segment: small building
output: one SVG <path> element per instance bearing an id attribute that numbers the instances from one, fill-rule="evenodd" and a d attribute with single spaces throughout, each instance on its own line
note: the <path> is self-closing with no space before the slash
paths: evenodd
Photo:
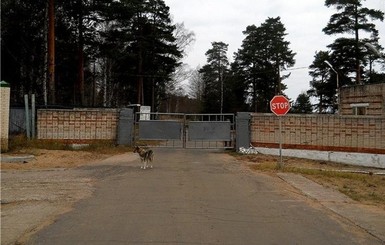
<path id="1" fill-rule="evenodd" d="M 339 98 L 340 104 L 340 115 L 355 115 L 376 116 L 380 116 L 385 117 L 385 83 L 381 83 L 377 84 L 358 85 L 343 87 L 340 88 L 340 94 Z"/>

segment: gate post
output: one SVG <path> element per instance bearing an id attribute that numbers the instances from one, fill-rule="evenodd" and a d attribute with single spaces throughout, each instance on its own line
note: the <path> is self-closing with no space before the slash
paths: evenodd
<path id="1" fill-rule="evenodd" d="M 246 112 L 239 112 L 237 113 L 236 122 L 236 151 L 238 152 L 240 147 L 250 148 L 250 121 L 251 117 L 250 113 Z"/>
<path id="2" fill-rule="evenodd" d="M 118 125 L 117 140 L 117 144 L 120 145 L 127 145 L 132 146 L 133 142 L 133 138 L 134 120 L 134 113 L 133 109 L 125 108 L 124 108 L 120 110 Z"/>
<path id="3" fill-rule="evenodd" d="M 0 119 L 1 133 L 0 131 L 1 137 L 1 145 L 0 149 L 2 153 L 8 151 L 9 145 L 9 118 L 10 106 L 9 108 L 10 102 L 10 85 L 4 81 L 0 81 L 0 97 L 1 101 L 0 112 Z"/>

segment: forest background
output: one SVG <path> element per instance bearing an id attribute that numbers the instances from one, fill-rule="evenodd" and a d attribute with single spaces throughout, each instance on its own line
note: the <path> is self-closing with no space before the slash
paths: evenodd
<path id="1" fill-rule="evenodd" d="M 276 94 L 284 94 L 286 87 L 284 81 L 291 73 L 281 73 L 295 66 L 295 50 L 290 49 L 285 26 L 280 17 L 269 17 L 260 25 L 251 24 L 245 27 L 243 43 L 234 56 L 233 63 L 228 60 L 228 44 L 214 39 L 211 48 L 206 52 L 207 62 L 204 66 L 191 70 L 181 62 L 189 47 L 195 40 L 194 32 L 185 28 L 184 23 L 173 23 L 168 7 L 163 0 L 51 0 L 22 1 L 4 0 L 1 4 L 1 79 L 11 84 L 11 105 L 23 104 L 24 94 L 35 94 L 39 105 L 43 107 L 123 107 L 133 104 L 149 105 L 156 112 L 201 112 L 218 113 L 244 111 L 269 112 L 269 100 Z M 335 12 L 323 30 L 326 35 L 340 35 L 322 51 L 318 51 L 309 67 L 311 78 L 309 91 L 298 96 L 293 102 L 293 113 L 333 113 L 337 110 L 336 105 L 337 88 L 343 86 L 385 82 L 385 64 L 381 47 L 378 42 L 380 35 L 372 21 L 384 21 L 384 12 L 366 7 L 363 0 L 325 0 L 325 7 L 335 8 Z M 187 80 L 189 85 L 188 91 L 183 90 L 180 83 Z M 376 65 L 380 70 L 372 69 Z M 331 66 L 336 72 L 331 71 Z"/>

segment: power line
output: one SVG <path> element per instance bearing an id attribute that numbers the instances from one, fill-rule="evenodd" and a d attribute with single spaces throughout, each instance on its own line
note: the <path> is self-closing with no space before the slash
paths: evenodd
<path id="1" fill-rule="evenodd" d="M 291 68 L 283 70 L 284 71 L 297 70 L 304 69 L 308 69 L 308 67 L 293 67 L 295 68 Z"/>

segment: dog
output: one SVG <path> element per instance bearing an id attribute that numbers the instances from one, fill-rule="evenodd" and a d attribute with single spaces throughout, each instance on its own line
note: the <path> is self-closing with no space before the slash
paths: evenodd
<path id="1" fill-rule="evenodd" d="M 141 161 L 143 164 L 143 166 L 141 166 L 141 169 L 147 169 L 147 167 L 153 168 L 153 166 L 151 165 L 147 166 L 150 161 L 150 164 L 153 160 L 154 154 L 152 150 L 150 149 L 145 149 L 138 146 L 136 146 L 134 150 L 134 153 L 138 153 L 140 157 Z"/>

